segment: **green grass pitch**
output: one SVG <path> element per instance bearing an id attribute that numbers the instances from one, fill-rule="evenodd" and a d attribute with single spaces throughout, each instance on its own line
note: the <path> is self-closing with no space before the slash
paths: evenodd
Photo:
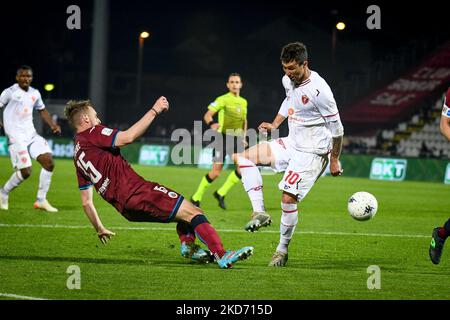
<path id="1" fill-rule="evenodd" d="M 101 244 L 82 209 L 72 161 L 58 159 L 52 184 L 48 197 L 51 203 L 61 211 L 55 215 L 32 209 L 36 194 L 40 167 L 35 162 L 33 176 L 10 194 L 10 211 L 0 211 L 0 299 L 11 299 L 14 295 L 50 299 L 209 299 L 216 300 L 261 299 L 450 299 L 450 252 L 444 252 L 440 266 L 433 265 L 428 258 L 428 248 L 433 227 L 443 224 L 450 214 L 450 187 L 439 183 L 391 182 L 371 181 L 366 179 L 322 177 L 300 206 L 299 223 L 290 246 L 288 265 L 284 268 L 269 268 L 267 265 L 277 245 L 280 214 L 280 193 L 276 187 L 281 176 L 264 176 L 266 205 L 274 220 L 273 225 L 253 234 L 242 230 L 251 213 L 251 205 L 241 185 L 237 185 L 226 198 L 229 210 L 221 211 L 212 195 L 225 179 L 228 172 L 224 172 L 206 193 L 201 205 L 209 220 L 219 232 L 226 248 L 235 249 L 245 245 L 255 246 L 254 255 L 248 260 L 237 263 L 232 270 L 221 270 L 215 264 L 199 265 L 181 257 L 174 224 L 130 223 L 99 197 L 95 195 L 95 204 L 105 226 L 118 234 L 106 245 Z M 166 185 L 189 197 L 206 171 L 192 168 L 172 167 L 145 167 L 133 165 L 137 172 L 146 178 Z M 373 193 L 378 198 L 379 210 L 373 221 L 360 222 L 351 219 L 346 210 L 347 200 L 352 193 L 363 190 Z M 67 281 L 71 274 L 66 272 L 70 265 L 79 266 L 81 273 L 81 289 L 67 289 Z M 366 282 L 371 275 L 366 269 L 373 264 L 380 267 L 381 289 L 369 290 Z M 9 158 L 0 158 L 0 184 L 4 184 L 12 173 Z"/>

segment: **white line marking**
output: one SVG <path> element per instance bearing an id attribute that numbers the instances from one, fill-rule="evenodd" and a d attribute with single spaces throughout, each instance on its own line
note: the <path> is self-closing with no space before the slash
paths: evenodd
<path id="1" fill-rule="evenodd" d="M 296 233 L 305 234 L 332 235 L 345 236 L 356 236 L 391 237 L 414 238 L 428 238 L 432 235 L 406 234 L 398 234 L 376 233 L 363 233 L 341 232 L 328 232 L 306 231 L 299 231 Z M 89 229 L 93 227 L 87 225 L 83 226 L 65 225 L 48 225 L 26 224 L 0 224 L 0 227 L 15 228 L 50 228 L 73 229 Z M 173 231 L 175 228 L 147 227 L 108 227 L 109 229 L 114 230 L 129 230 L 164 231 Z M 217 229 L 218 232 L 235 233 L 245 233 L 248 231 L 237 229 Z M 280 232 L 277 230 L 261 230 L 260 233 L 274 233 L 278 234 Z"/>
<path id="2" fill-rule="evenodd" d="M 0 293 L 0 297 L 5 297 L 17 299 L 24 300 L 48 300 L 46 299 L 41 298 L 26 296 L 16 295 L 14 294 Z"/>

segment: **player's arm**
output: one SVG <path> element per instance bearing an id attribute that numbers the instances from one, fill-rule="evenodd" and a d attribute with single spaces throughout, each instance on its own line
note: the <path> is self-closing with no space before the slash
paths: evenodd
<path id="1" fill-rule="evenodd" d="M 110 238 L 116 234 L 108 230 L 103 226 L 101 221 L 98 215 L 95 207 L 93 203 L 93 193 L 92 186 L 84 190 L 80 190 L 81 198 L 83 209 L 85 213 L 94 227 L 100 240 L 105 245 Z"/>
<path id="2" fill-rule="evenodd" d="M 246 118 L 243 125 L 243 142 L 245 148 L 246 146 L 247 148 L 248 144 L 246 140 L 247 133 L 248 127 L 248 122 Z"/>
<path id="3" fill-rule="evenodd" d="M 274 119 L 271 123 L 264 122 L 260 124 L 258 128 L 260 132 L 265 132 L 276 129 L 281 125 L 286 118 L 286 117 L 279 113 Z"/>
<path id="4" fill-rule="evenodd" d="M 444 115 L 441 115 L 440 126 L 440 130 L 443 136 L 445 136 L 447 140 L 450 140 L 450 118 Z"/>
<path id="5" fill-rule="evenodd" d="M 330 158 L 330 172 L 332 176 L 340 176 L 343 172 L 339 159 L 341 154 L 344 134 L 344 128 L 340 118 L 336 102 L 332 93 L 331 89 L 328 85 L 324 84 L 319 92 L 318 89 L 317 100 L 317 107 L 323 118 L 326 126 L 331 133 L 332 139 L 332 148 Z"/>
<path id="6" fill-rule="evenodd" d="M 54 134 L 61 134 L 61 127 L 55 123 L 54 122 L 51 117 L 51 116 L 45 107 L 44 109 L 38 110 L 39 113 L 41 117 L 48 126 L 49 124 L 49 126 Z"/>
<path id="7" fill-rule="evenodd" d="M 338 176 L 342 174 L 343 170 L 341 167 L 339 160 L 341 154 L 343 141 L 343 127 L 340 121 L 335 121 L 328 123 L 328 127 L 331 128 L 332 136 L 332 147 L 330 159 L 330 172 L 332 176 Z"/>
<path id="8" fill-rule="evenodd" d="M 169 104 L 166 98 L 162 96 L 158 99 L 150 110 L 137 122 L 126 131 L 120 131 L 117 135 L 114 146 L 121 147 L 132 143 L 143 135 L 153 121 L 159 114 L 168 110 L 169 108 Z"/>
<path id="9" fill-rule="evenodd" d="M 218 130 L 220 126 L 219 123 L 216 123 L 213 118 L 216 115 L 217 111 L 211 110 L 207 110 L 207 111 L 204 115 L 203 119 L 207 126 L 214 130 Z"/>

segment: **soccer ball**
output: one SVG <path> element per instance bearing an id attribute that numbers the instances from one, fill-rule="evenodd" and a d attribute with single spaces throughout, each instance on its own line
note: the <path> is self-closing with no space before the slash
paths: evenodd
<path id="1" fill-rule="evenodd" d="M 367 192 L 361 191 L 363 192 L 356 192 L 349 198 L 348 203 L 348 211 L 351 216 L 355 219 L 359 221 L 363 221 L 368 220 L 374 217 L 376 213 L 378 208 L 378 204 L 376 198 L 371 194 Z"/>

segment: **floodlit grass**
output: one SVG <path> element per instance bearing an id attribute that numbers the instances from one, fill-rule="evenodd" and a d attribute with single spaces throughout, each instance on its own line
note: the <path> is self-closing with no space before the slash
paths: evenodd
<path id="1" fill-rule="evenodd" d="M 237 263 L 232 270 L 220 270 L 215 264 L 199 265 L 181 257 L 175 224 L 130 223 L 97 195 L 95 203 L 105 226 L 118 235 L 105 246 L 101 244 L 82 209 L 72 161 L 56 159 L 56 168 L 48 200 L 61 211 L 55 215 L 32 209 L 36 194 L 40 167 L 34 162 L 34 172 L 31 178 L 10 194 L 10 211 L 0 211 L 0 293 L 55 299 L 274 299 L 450 299 L 450 252 L 444 252 L 440 266 L 433 265 L 428 258 L 428 248 L 433 227 L 443 224 L 450 214 L 449 186 L 436 183 L 384 182 L 342 177 L 337 178 L 327 177 L 321 178 L 301 205 L 299 223 L 290 247 L 288 265 L 284 268 L 274 269 L 267 266 L 279 240 L 280 194 L 276 187 L 281 176 L 264 176 L 266 205 L 274 220 L 273 225 L 254 234 L 245 232 L 243 227 L 250 217 L 251 205 L 241 185 L 237 185 L 226 198 L 228 210 L 224 211 L 219 208 L 212 194 L 224 181 L 228 172 L 224 172 L 207 192 L 201 205 L 210 221 L 218 230 L 226 248 L 236 249 L 245 245 L 255 246 L 254 255 L 248 260 Z M 147 179 L 167 185 L 190 198 L 205 171 L 192 168 L 168 168 L 134 166 L 137 172 Z M 355 191 L 369 191 L 378 198 L 379 210 L 374 219 L 365 223 L 352 220 L 346 209 L 347 199 Z M 67 268 L 72 265 L 80 266 L 81 274 L 81 290 L 69 290 L 66 285 L 68 278 Z M 372 264 L 381 268 L 381 290 L 367 289 L 368 269 Z M 12 173 L 9 158 L 0 158 L 0 184 L 4 184 Z"/>

